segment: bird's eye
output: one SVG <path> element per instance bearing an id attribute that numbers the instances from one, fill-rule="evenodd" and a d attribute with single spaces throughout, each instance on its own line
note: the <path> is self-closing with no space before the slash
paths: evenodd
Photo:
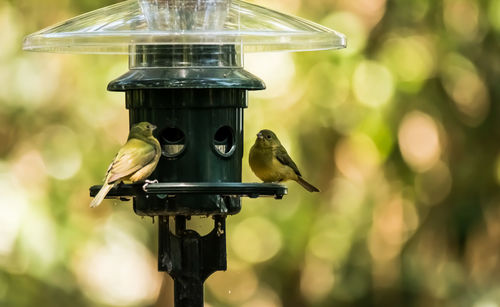
<path id="1" fill-rule="evenodd" d="M 271 135 L 267 135 L 267 139 L 271 139 Z"/>

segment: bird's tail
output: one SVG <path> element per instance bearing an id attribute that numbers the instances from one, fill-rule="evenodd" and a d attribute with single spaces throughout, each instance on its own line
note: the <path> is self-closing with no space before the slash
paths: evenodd
<path id="1" fill-rule="evenodd" d="M 297 182 L 307 190 L 307 191 L 312 192 L 319 192 L 319 189 L 315 187 L 311 184 L 309 183 L 300 176 L 298 176 Z"/>
<path id="2" fill-rule="evenodd" d="M 100 204 L 113 186 L 115 185 L 113 184 L 104 183 L 104 184 L 100 190 L 94 198 L 91 203 L 90 206 L 92 208 L 99 206 Z"/>

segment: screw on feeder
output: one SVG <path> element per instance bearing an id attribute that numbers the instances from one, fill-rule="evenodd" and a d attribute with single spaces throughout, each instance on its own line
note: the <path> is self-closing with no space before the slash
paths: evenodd
<path id="1" fill-rule="evenodd" d="M 247 91 L 265 89 L 264 82 L 242 69 L 243 52 L 280 51 L 300 51 L 345 48 L 345 38 L 342 34 L 305 20 L 286 15 L 238 0 L 127 0 L 74 18 L 30 35 L 24 41 L 24 49 L 34 51 L 83 53 L 128 54 L 130 71 L 108 84 L 108 91 L 124 91 L 131 125 L 141 121 L 148 121 L 159 127 L 156 132 L 162 148 L 162 156 L 152 178 L 158 179 L 158 183 L 123 184 L 109 191 L 108 197 L 134 197 L 134 212 L 141 216 L 159 216 L 159 238 L 158 269 L 169 273 L 174 278 L 174 297 L 176 306 L 203 306 L 203 282 L 213 272 L 226 269 L 226 217 L 239 212 L 241 208 L 240 200 L 242 196 L 252 197 L 271 196 L 280 199 L 288 192 L 284 186 L 270 183 L 241 183 L 243 147 L 243 112 L 247 105 Z M 188 228 L 186 221 L 190 216 L 213 216 L 214 228 L 204 236 Z M 91 195 L 95 195 L 100 187 L 91 187 Z"/>

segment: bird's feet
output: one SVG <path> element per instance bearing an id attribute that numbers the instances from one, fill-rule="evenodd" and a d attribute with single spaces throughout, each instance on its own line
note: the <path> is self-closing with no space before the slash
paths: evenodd
<path id="1" fill-rule="evenodd" d="M 159 181 L 155 179 L 156 180 L 145 180 L 145 184 L 142 187 L 143 191 L 146 192 L 147 192 L 147 186 L 152 183 L 158 183 Z"/>

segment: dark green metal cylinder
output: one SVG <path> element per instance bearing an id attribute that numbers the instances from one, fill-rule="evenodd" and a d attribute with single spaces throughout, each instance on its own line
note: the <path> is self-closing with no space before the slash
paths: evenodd
<path id="1" fill-rule="evenodd" d="M 143 121 L 151 122 L 159 128 L 154 132 L 162 146 L 163 154 L 155 171 L 149 178 L 163 182 L 241 182 L 243 147 L 243 111 L 247 106 L 247 91 L 266 88 L 261 80 L 237 66 L 237 54 L 233 46 L 168 46 L 162 53 L 155 48 L 155 53 L 137 54 L 131 62 L 131 70 L 127 73 L 109 84 L 108 89 L 112 91 L 124 91 L 126 95 L 126 105 L 129 110 L 131 125 Z M 137 214 L 150 216 L 167 215 L 225 215 L 238 213 L 241 208 L 239 197 L 212 195 L 140 196 L 135 198 L 134 209 Z"/>

